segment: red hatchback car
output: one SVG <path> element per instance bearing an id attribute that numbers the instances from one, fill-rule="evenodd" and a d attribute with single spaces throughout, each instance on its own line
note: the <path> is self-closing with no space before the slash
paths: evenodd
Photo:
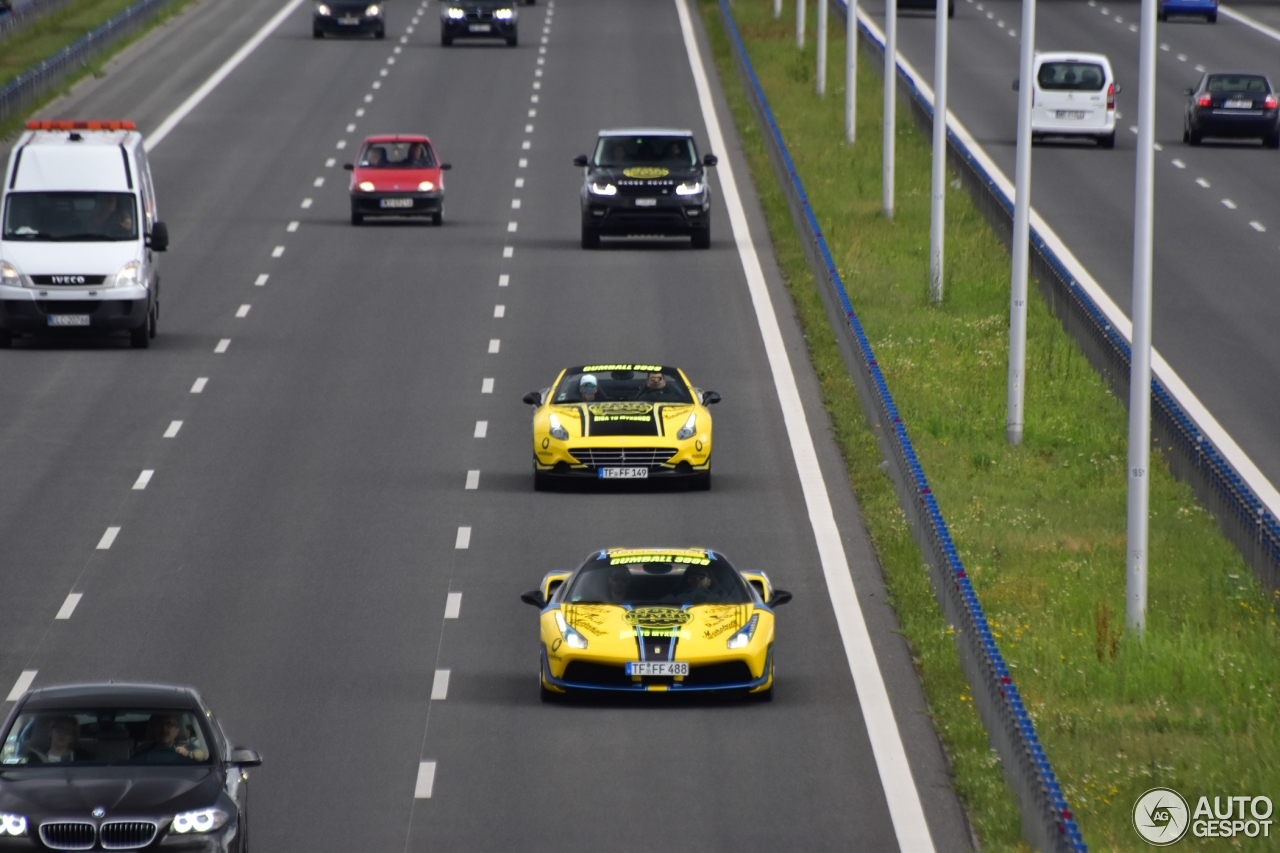
<path id="1" fill-rule="evenodd" d="M 359 225 L 369 216 L 412 216 L 429 217 L 434 225 L 440 225 L 443 219 L 444 191 L 443 171 L 450 169 L 450 164 L 440 162 L 429 137 L 417 135 L 383 135 L 368 137 L 362 145 L 356 164 L 345 164 L 344 168 L 353 172 L 350 187 L 352 224 Z"/>

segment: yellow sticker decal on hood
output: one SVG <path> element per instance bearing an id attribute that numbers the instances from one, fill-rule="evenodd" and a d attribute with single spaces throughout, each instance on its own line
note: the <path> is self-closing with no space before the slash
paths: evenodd
<path id="1" fill-rule="evenodd" d="M 637 179 L 648 179 L 665 177 L 669 174 L 669 170 L 661 167 L 632 167 L 624 170 L 624 176 Z"/>
<path id="2" fill-rule="evenodd" d="M 688 611 L 673 607 L 643 607 L 628 611 L 624 615 L 624 620 L 629 624 L 635 626 L 648 627 L 667 626 L 685 624 L 691 620 L 692 616 Z"/>
<path id="3" fill-rule="evenodd" d="M 649 415 L 654 408 L 652 404 L 641 402 L 602 402 L 588 405 L 588 409 L 592 414 L 597 416 L 620 415 Z"/>

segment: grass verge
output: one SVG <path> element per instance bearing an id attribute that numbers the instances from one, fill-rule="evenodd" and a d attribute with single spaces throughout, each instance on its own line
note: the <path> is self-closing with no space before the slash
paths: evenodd
<path id="1" fill-rule="evenodd" d="M 1123 635 L 1127 415 L 1033 289 L 1029 313 L 1025 443 L 1009 448 L 1004 437 L 1009 255 L 957 183 L 947 195 L 946 298 L 941 308 L 927 302 L 930 150 L 916 126 L 900 120 L 897 139 L 897 214 L 893 222 L 880 217 L 881 77 L 863 58 L 859 72 L 857 146 L 844 140 L 843 43 L 831 42 L 828 96 L 814 95 L 814 49 L 796 50 L 791 20 L 774 20 L 767 0 L 736 0 L 734 16 L 830 246 L 972 579 L 1087 840 L 1095 850 L 1146 850 L 1130 824 L 1132 804 L 1148 788 L 1168 785 L 1189 798 L 1280 792 L 1276 686 L 1280 679 L 1280 635 L 1273 603 L 1186 485 L 1175 481 L 1157 454 L 1152 457 L 1148 635 L 1141 643 Z M 716 0 L 699 0 L 715 57 L 770 227 L 779 263 L 802 323 L 842 451 L 955 776 L 983 849 L 1023 850 L 1016 806 L 976 714 L 921 559 L 867 426 L 735 69 Z"/>

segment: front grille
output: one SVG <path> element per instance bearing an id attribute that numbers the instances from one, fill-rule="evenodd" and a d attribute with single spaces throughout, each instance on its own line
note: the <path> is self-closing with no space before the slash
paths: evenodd
<path id="1" fill-rule="evenodd" d="M 94 846 L 95 838 L 95 828 L 93 824 L 85 822 L 60 822 L 42 824 L 39 833 L 42 841 L 47 847 L 58 850 L 88 850 Z"/>
<path id="2" fill-rule="evenodd" d="M 631 676 L 627 675 L 623 666 L 614 666 L 578 661 L 571 661 L 566 667 L 563 680 L 572 684 L 576 684 L 603 687 L 636 687 Z"/>
<path id="3" fill-rule="evenodd" d="M 583 464 L 594 467 L 609 467 L 622 466 L 655 468 L 666 462 L 676 453 L 676 449 L 668 448 L 581 448 L 570 451 L 572 456 Z"/>
<path id="4" fill-rule="evenodd" d="M 682 684 L 689 687 L 702 687 L 749 683 L 754 680 L 748 665 L 742 661 L 734 661 L 690 668 L 690 674 L 683 679 Z"/>
<path id="5" fill-rule="evenodd" d="M 100 285 L 105 281 L 106 275 L 83 275 L 68 274 L 64 275 L 32 275 L 31 278 L 34 284 L 44 286 L 77 286 Z"/>
<path id="6" fill-rule="evenodd" d="M 671 195 L 675 181 L 663 180 L 655 180 L 651 181 L 641 180 L 620 180 L 616 182 L 621 196 L 633 196 L 650 197 L 662 195 Z"/>
<path id="7" fill-rule="evenodd" d="M 490 22 L 494 20 L 493 11 L 483 10 L 468 10 L 466 13 L 466 20 L 470 22 Z"/>
<path id="8" fill-rule="evenodd" d="M 157 832 L 157 824 L 150 822 L 137 821 L 135 822 L 117 822 L 105 823 L 100 827 L 101 844 L 104 849 L 115 850 L 124 850 L 141 848 L 151 843 Z"/>

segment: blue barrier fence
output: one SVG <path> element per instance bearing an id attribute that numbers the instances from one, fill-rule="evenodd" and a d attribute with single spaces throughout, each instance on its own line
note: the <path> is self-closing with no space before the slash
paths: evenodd
<path id="1" fill-rule="evenodd" d="M 976 708 L 1020 805 L 1024 837 L 1040 851 L 1088 851 L 1083 837 L 993 635 L 890 392 L 873 349 L 856 314 L 790 155 L 749 59 L 726 0 L 719 0 L 721 13 L 749 99 L 761 125 L 768 131 L 763 135 L 798 230 L 870 423 L 876 430 L 902 503 L 931 574 L 935 594 L 954 635 L 961 663 L 972 690 Z M 884 50 L 868 30 L 861 34 Z"/>

